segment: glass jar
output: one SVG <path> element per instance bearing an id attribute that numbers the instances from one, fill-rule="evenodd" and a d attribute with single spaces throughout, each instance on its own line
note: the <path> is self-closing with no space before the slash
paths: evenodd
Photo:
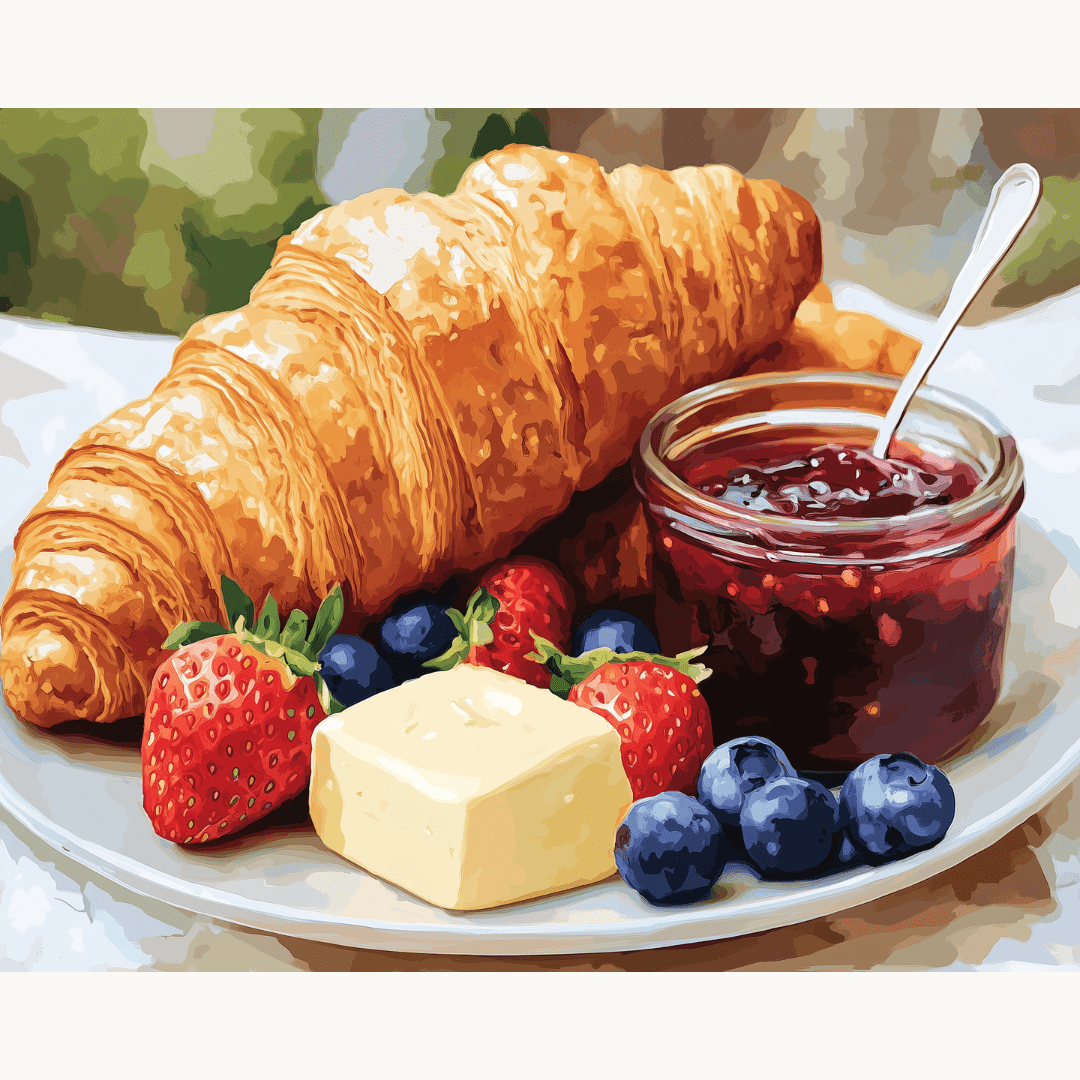
<path id="1" fill-rule="evenodd" d="M 803 518 L 764 513 L 723 503 L 696 487 L 711 462 L 724 469 L 757 460 L 789 460 L 827 443 L 865 450 L 871 446 L 899 380 L 871 373 L 803 372 L 738 378 L 685 395 L 658 413 L 642 436 L 634 461 L 635 482 L 644 499 L 652 538 L 657 630 L 665 654 L 707 645 L 702 661 L 714 672 L 701 686 L 712 715 L 716 743 L 752 733 L 777 741 L 800 771 L 839 773 L 876 754 L 909 751 L 928 763 L 938 761 L 959 746 L 985 717 L 999 695 L 1013 576 L 1016 514 L 1023 499 L 1023 469 L 1014 441 L 991 414 L 958 395 L 925 387 L 915 396 L 889 456 L 968 480 L 960 498 L 943 505 L 922 505 L 902 516 Z"/>

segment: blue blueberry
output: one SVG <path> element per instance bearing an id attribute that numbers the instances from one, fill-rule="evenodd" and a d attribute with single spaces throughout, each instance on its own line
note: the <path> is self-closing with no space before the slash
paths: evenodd
<path id="1" fill-rule="evenodd" d="M 741 831 L 748 856 L 764 875 L 771 877 L 794 877 L 808 874 L 823 865 L 833 853 L 840 827 L 838 803 L 831 792 L 818 782 L 800 777 L 780 776 L 751 791 L 746 797 L 740 817 Z"/>
<path id="2" fill-rule="evenodd" d="M 571 655 L 578 656 L 597 648 L 606 647 L 617 653 L 637 652 L 660 653 L 660 647 L 655 637 L 644 622 L 631 614 L 613 609 L 603 609 L 596 612 L 583 622 L 574 634 L 571 646 Z"/>
<path id="3" fill-rule="evenodd" d="M 331 693 L 342 705 L 349 706 L 396 685 L 394 676 L 388 664 L 379 654 L 375 647 L 362 638 L 350 635 L 333 635 L 318 657 L 322 667 L 321 673 Z"/>
<path id="4" fill-rule="evenodd" d="M 457 635 L 457 630 L 446 613 L 447 607 L 428 594 L 419 594 L 412 597 L 382 622 L 379 628 L 380 649 L 399 683 L 418 677 L 430 670 L 423 667 L 424 663 L 441 655 L 447 650 Z"/>
<path id="5" fill-rule="evenodd" d="M 785 754 L 775 743 L 762 737 L 749 736 L 734 739 L 716 748 L 706 759 L 699 773 L 697 788 L 698 798 L 714 815 L 732 842 L 738 845 L 741 841 L 740 815 L 746 796 L 770 780 L 783 776 L 794 777 L 798 775 Z"/>
<path id="6" fill-rule="evenodd" d="M 708 896 L 724 868 L 730 853 L 713 815 L 695 799 L 680 792 L 667 792 L 635 802 L 618 828 L 615 839 L 615 862 L 624 881 L 654 905 L 672 905 L 692 903 Z"/>
<path id="7" fill-rule="evenodd" d="M 901 858 L 934 845 L 944 837 L 955 816 L 955 798 L 949 779 L 936 767 L 925 764 L 908 752 L 877 756 L 861 764 L 849 774 L 840 791 L 841 823 L 854 844 L 870 861 L 883 862 Z"/>
<path id="8" fill-rule="evenodd" d="M 840 842 L 837 846 L 834 857 L 834 861 L 836 869 L 844 869 L 863 863 L 863 855 L 852 843 L 846 831 L 841 828 L 840 837 Z"/>
<path id="9" fill-rule="evenodd" d="M 842 826 L 835 835 L 832 849 L 828 858 L 815 870 L 806 873 L 802 876 L 815 879 L 831 875 L 838 872 L 857 868 L 866 864 L 866 860 L 862 853 L 851 842 Z"/>

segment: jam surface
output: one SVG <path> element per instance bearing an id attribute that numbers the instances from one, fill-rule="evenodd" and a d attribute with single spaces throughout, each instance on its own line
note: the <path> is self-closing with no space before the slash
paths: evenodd
<path id="1" fill-rule="evenodd" d="M 969 495 L 976 485 L 974 475 L 964 468 L 938 472 L 925 465 L 897 459 L 878 459 L 865 450 L 833 444 L 814 447 L 801 456 L 772 457 L 762 461 L 749 458 L 729 468 L 727 462 L 702 462 L 688 470 L 687 480 L 699 490 L 725 504 L 749 511 L 801 518 L 878 517 L 901 516 L 923 505 L 944 505 Z M 726 470 L 722 476 L 716 474 L 717 465 Z"/>

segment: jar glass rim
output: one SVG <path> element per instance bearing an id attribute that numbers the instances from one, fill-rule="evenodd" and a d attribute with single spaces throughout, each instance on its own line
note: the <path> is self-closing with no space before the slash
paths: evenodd
<path id="1" fill-rule="evenodd" d="M 634 463 L 635 481 L 648 506 L 680 531 L 692 533 L 707 543 L 720 542 L 725 548 L 772 549 L 777 556 L 830 563 L 885 562 L 950 553 L 970 538 L 972 526 L 982 535 L 1016 513 L 1022 499 L 1023 466 L 1014 440 L 994 414 L 962 395 L 925 385 L 918 391 L 898 434 L 902 439 L 920 405 L 934 407 L 956 423 L 973 426 L 980 438 L 997 449 L 991 467 L 970 494 L 949 504 L 922 506 L 903 516 L 872 518 L 798 518 L 749 510 L 723 503 L 688 484 L 664 461 L 676 426 L 711 405 L 758 389 L 767 391 L 787 384 L 807 388 L 819 383 L 825 395 L 846 386 L 864 390 L 894 392 L 901 382 L 897 377 L 871 372 L 802 371 L 776 372 L 734 378 L 687 393 L 657 412 L 640 437 Z M 747 420 L 767 418 L 768 426 L 782 438 L 785 412 L 795 421 L 805 417 L 806 410 L 780 407 L 766 414 L 746 413 Z M 878 433 L 884 416 L 849 407 L 844 411 L 855 427 Z M 916 545 L 906 551 L 888 556 L 870 550 L 886 533 L 890 539 Z M 845 548 L 844 554 L 835 558 L 822 549 Z M 918 543 L 932 533 L 940 542 Z M 865 557 L 858 557 L 860 546 L 867 549 Z"/>

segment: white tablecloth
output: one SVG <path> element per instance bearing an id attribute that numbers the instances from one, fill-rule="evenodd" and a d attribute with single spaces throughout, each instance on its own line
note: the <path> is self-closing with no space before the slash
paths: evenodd
<path id="1" fill-rule="evenodd" d="M 355 950 L 258 932 L 189 914 L 134 894 L 87 870 L 53 850 L 0 809 L 0 969 L 70 970 L 115 969 L 264 969 L 673 968 L 725 969 L 1030 967 L 1080 970 L 1080 779 L 1043 810 L 987 850 L 915 889 L 824 919 L 744 938 L 641 953 L 479 961 Z M 1027 471 L 1026 512 L 1080 571 L 1080 289 L 979 327 L 960 327 L 929 381 L 974 398 L 994 412 L 1015 433 Z M 52 465 L 82 430 L 131 398 L 146 395 L 167 368 L 176 339 L 161 336 L 125 335 L 0 316 L 0 536 L 0 595 L 8 589 L 14 530 L 45 488 Z M 854 286 L 833 285 L 838 307 L 872 312 L 911 335 L 920 337 L 929 319 L 897 308 Z"/>

